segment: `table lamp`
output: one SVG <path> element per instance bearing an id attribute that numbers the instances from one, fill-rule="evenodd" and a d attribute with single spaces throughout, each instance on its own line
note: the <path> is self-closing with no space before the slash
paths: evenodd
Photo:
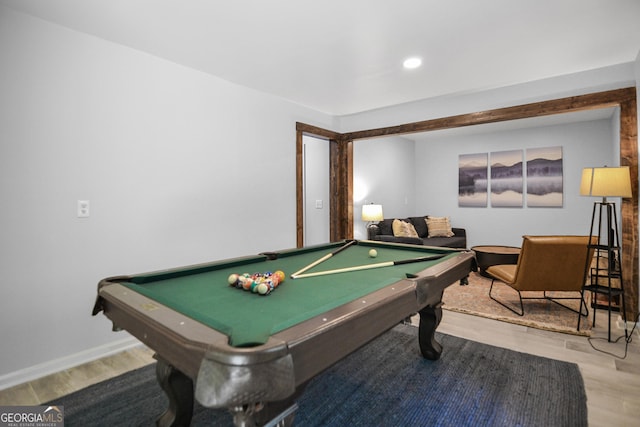
<path id="1" fill-rule="evenodd" d="M 369 204 L 367 205 L 363 205 L 362 210 L 362 221 L 367 222 L 367 228 L 369 228 L 374 222 L 378 222 L 384 220 L 383 214 L 382 205 L 378 204 Z"/>

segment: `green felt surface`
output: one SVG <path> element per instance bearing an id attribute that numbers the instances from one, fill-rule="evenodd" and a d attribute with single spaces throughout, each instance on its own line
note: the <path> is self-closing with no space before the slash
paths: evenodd
<path id="1" fill-rule="evenodd" d="M 338 248 L 341 245 L 329 245 L 310 250 L 295 250 L 282 253 L 277 260 L 267 260 L 262 256 L 233 261 L 222 262 L 175 272 L 133 276 L 131 281 L 122 284 L 179 312 L 228 335 L 232 346 L 250 346 L 264 343 L 270 335 L 405 278 L 407 273 L 414 274 L 457 253 L 423 248 L 395 248 L 359 243 L 343 251 L 311 269 L 307 272 L 322 271 L 359 265 L 401 260 L 441 254 L 448 255 L 440 260 L 423 262 L 308 278 L 292 279 L 288 276 Z M 288 277 L 269 295 L 263 296 L 228 286 L 228 276 L 233 273 L 239 274 L 272 271 L 283 270 Z M 367 256 L 371 248 L 377 249 L 378 255 L 375 259 Z"/>

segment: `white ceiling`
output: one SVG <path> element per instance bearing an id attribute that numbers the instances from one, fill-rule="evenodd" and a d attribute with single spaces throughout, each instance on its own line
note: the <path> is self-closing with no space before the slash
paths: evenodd
<path id="1" fill-rule="evenodd" d="M 640 50 L 640 0 L 269 0 L 0 0 L 0 4 L 76 30 L 140 50 L 248 87 L 254 88 L 333 115 L 344 115 L 426 98 L 483 90 L 634 61 Z M 411 55 L 423 57 L 423 66 L 416 70 L 402 70 L 402 60 Z"/>

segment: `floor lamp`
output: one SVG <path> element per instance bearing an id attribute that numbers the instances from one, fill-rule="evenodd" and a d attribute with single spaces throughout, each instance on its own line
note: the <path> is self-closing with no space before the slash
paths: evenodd
<path id="1" fill-rule="evenodd" d="M 367 204 L 362 206 L 362 221 L 367 222 L 367 238 L 370 238 L 369 233 L 369 229 L 373 224 L 374 222 L 378 222 L 384 220 L 383 214 L 382 205 L 378 204 Z"/>
<path id="2" fill-rule="evenodd" d="M 607 298 L 608 316 L 608 341 L 611 341 L 611 312 L 612 298 L 619 297 L 621 301 L 620 309 L 625 326 L 625 337 L 626 333 L 626 312 L 622 271 L 622 265 L 620 255 L 621 244 L 618 231 L 618 220 L 614 202 L 607 201 L 607 197 L 616 197 L 627 198 L 632 196 L 629 167 L 590 167 L 583 170 L 580 190 L 580 194 L 585 196 L 602 197 L 602 201 L 594 202 L 591 221 L 590 238 L 597 235 L 597 243 L 588 246 L 594 248 L 596 256 L 595 267 L 591 266 L 594 260 L 587 258 L 586 263 L 584 284 L 582 291 L 581 312 L 584 301 L 584 291 L 592 292 L 592 298 L 596 295 L 602 295 Z M 597 300 L 593 312 L 593 324 L 595 327 L 595 320 L 597 305 Z M 612 280 L 618 280 L 619 287 L 612 287 Z M 587 284 L 587 272 L 590 272 L 590 279 Z M 578 330 L 580 325 L 580 314 L 578 320 Z M 597 231 L 593 231 L 597 223 Z M 606 266 L 601 265 L 601 260 Z"/>

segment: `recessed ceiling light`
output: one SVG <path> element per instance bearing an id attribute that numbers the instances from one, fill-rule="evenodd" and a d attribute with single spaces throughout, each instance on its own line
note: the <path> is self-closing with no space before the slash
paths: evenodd
<path id="1" fill-rule="evenodd" d="M 421 58 L 417 57 L 410 57 L 412 58 L 407 58 L 403 63 L 404 68 L 411 69 L 419 68 L 422 63 L 422 62 Z"/>

